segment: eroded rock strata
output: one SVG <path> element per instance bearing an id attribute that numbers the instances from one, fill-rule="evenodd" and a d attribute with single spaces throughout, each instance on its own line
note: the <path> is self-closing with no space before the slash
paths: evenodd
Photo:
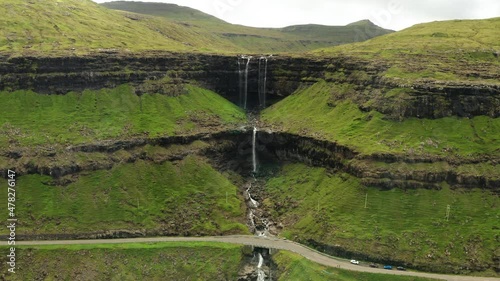
<path id="1" fill-rule="evenodd" d="M 373 61 L 350 57 L 320 58 L 274 56 L 269 58 L 269 68 L 266 91 L 271 104 L 291 94 L 301 85 L 309 85 L 323 79 L 329 82 L 352 84 L 354 91 L 347 93 L 333 93 L 334 98 L 354 100 L 363 111 L 373 109 L 397 118 L 413 117 L 424 118 L 437 118 L 449 116 L 469 117 L 483 115 L 494 117 L 500 117 L 500 89 L 497 84 L 474 82 L 436 82 L 431 80 L 421 79 L 411 82 L 402 79 L 385 77 L 385 73 L 391 66 L 381 61 Z M 238 103 L 239 88 L 237 57 L 220 55 L 160 53 L 150 53 L 138 55 L 106 54 L 78 57 L 4 57 L 0 59 L 0 90 L 10 90 L 27 89 L 46 94 L 64 94 L 71 91 L 81 91 L 88 89 L 110 88 L 126 83 L 134 85 L 138 94 L 142 94 L 144 82 L 160 80 L 166 76 L 171 78 L 167 83 L 188 83 L 193 81 L 222 95 L 234 103 Z M 250 104 L 256 104 L 258 76 L 258 59 L 250 60 L 248 77 Z M 485 65 L 486 68 L 461 75 L 474 75 L 475 79 L 500 79 L 500 73 Z M 395 89 L 399 90 L 397 94 L 386 95 Z"/>

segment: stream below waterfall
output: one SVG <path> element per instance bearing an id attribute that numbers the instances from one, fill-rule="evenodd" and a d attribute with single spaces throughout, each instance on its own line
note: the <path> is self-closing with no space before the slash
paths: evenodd
<path id="1" fill-rule="evenodd" d="M 243 187 L 245 201 L 247 208 L 247 218 L 249 229 L 254 235 L 266 237 L 276 235 L 277 233 L 273 222 L 269 220 L 268 215 L 261 207 L 262 200 L 261 195 L 266 182 L 259 179 L 258 151 L 257 147 L 258 143 L 258 136 L 257 119 L 252 110 L 248 111 L 250 122 L 253 124 L 251 134 L 251 159 L 252 163 L 251 170 Z M 237 59 L 239 79 L 239 95 L 240 105 L 244 110 L 248 109 L 249 80 L 250 66 L 253 56 L 241 55 Z M 262 109 L 266 107 L 268 59 L 272 56 L 262 56 L 258 57 L 257 82 L 258 105 L 253 108 Z M 269 250 L 265 249 L 253 249 L 254 257 L 252 263 L 255 267 L 254 273 L 258 281 L 272 280 L 270 268 L 265 265 L 271 263 Z M 265 270 L 268 270 L 267 278 Z M 262 251 L 266 254 L 263 256 Z"/>
<path id="2" fill-rule="evenodd" d="M 259 171 L 257 152 L 257 143 L 258 129 L 254 126 L 252 130 L 252 141 L 251 143 L 252 147 L 251 151 L 252 155 L 252 170 L 243 188 L 244 190 L 244 194 L 245 202 L 247 206 L 248 214 L 247 216 L 249 229 L 254 235 L 267 237 L 276 235 L 276 232 L 273 227 L 274 223 L 268 219 L 266 212 L 260 208 L 261 204 L 258 202 L 264 200 L 258 195 L 262 193 L 262 189 L 265 181 L 258 179 Z M 273 280 L 266 276 L 271 276 L 270 267 L 264 265 L 267 263 L 266 258 L 270 258 L 270 255 L 263 256 L 261 252 L 264 249 L 254 249 L 254 262 L 256 262 L 256 266 L 254 276 L 257 276 L 257 281 Z M 266 270 L 269 271 L 266 275 Z"/>

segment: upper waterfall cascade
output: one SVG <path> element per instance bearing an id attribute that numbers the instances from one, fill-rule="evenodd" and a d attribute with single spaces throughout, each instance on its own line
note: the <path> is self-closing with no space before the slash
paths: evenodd
<path id="1" fill-rule="evenodd" d="M 244 110 L 248 109 L 249 104 L 248 100 L 249 86 L 249 82 L 250 64 L 253 58 L 252 56 L 243 55 L 238 57 L 237 64 L 238 64 L 239 86 L 239 104 Z M 258 58 L 258 66 L 257 73 L 258 71 L 257 83 L 258 105 L 261 109 L 266 107 L 267 99 L 266 95 L 267 93 L 267 86 L 268 64 L 268 59 L 272 56 L 262 56 Z"/>

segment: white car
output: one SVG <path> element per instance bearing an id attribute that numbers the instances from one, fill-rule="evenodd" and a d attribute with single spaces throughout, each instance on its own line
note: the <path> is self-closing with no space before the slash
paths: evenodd
<path id="1" fill-rule="evenodd" d="M 359 265 L 359 261 L 353 259 L 353 260 L 350 261 L 351 264 L 354 264 Z"/>

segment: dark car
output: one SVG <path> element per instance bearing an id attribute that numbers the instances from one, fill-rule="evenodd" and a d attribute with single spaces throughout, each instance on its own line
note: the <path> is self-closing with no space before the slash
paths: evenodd
<path id="1" fill-rule="evenodd" d="M 390 265 L 384 265 L 384 269 L 391 270 L 392 270 L 392 266 Z"/>
<path id="2" fill-rule="evenodd" d="M 399 266 L 398 265 L 397 270 L 403 271 L 407 271 L 405 270 L 407 269 L 401 266 Z"/>
<path id="3" fill-rule="evenodd" d="M 368 265 L 373 268 L 378 268 L 378 265 L 371 263 L 373 264 Z"/>

